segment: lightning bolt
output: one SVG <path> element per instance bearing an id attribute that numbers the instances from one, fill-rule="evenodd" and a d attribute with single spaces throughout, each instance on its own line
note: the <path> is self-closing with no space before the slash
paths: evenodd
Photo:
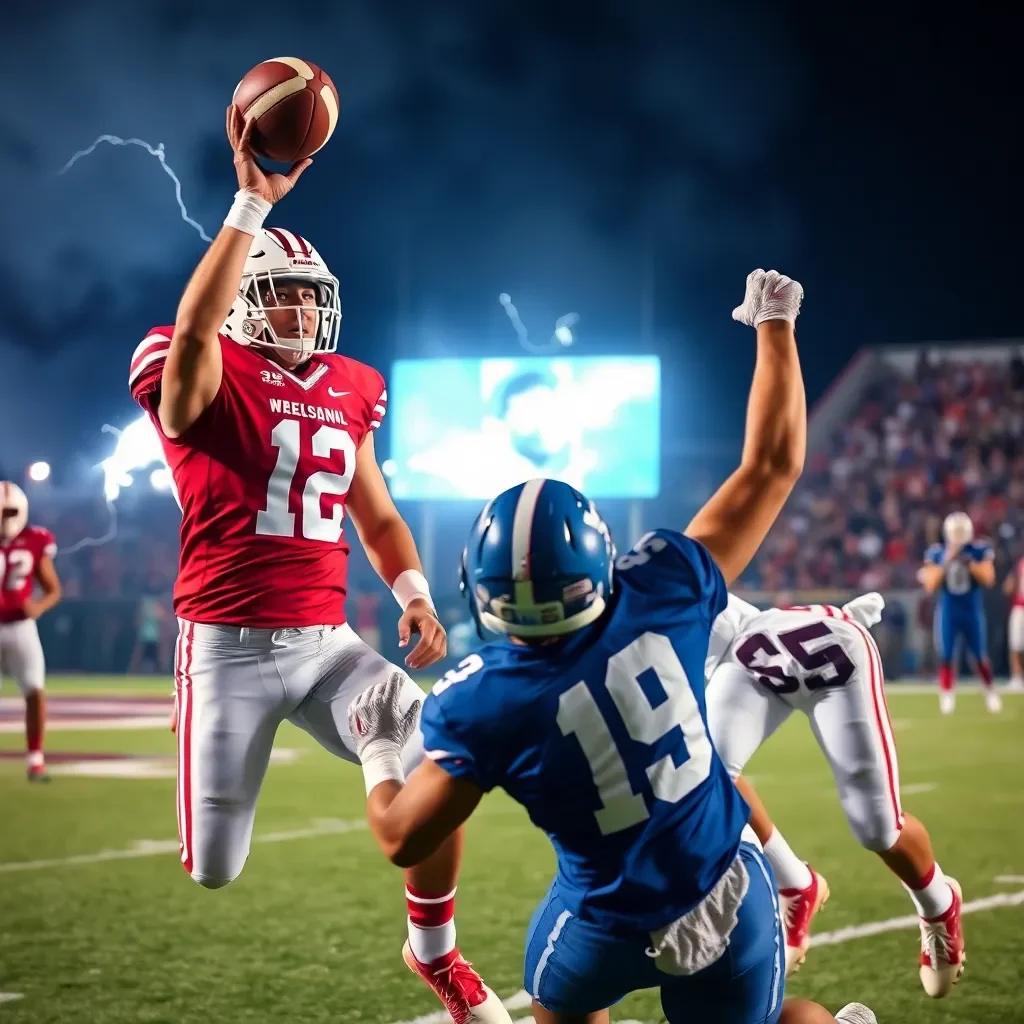
<path id="1" fill-rule="evenodd" d="M 174 182 L 176 199 L 183 221 L 195 229 L 202 239 L 207 242 L 213 241 L 199 222 L 193 219 L 189 214 L 183 200 L 181 183 L 175 172 L 166 161 L 164 146 L 161 142 L 156 147 L 142 139 L 134 138 L 124 139 L 114 135 L 105 134 L 98 137 L 88 148 L 76 152 L 57 173 L 62 176 L 80 159 L 91 154 L 103 143 L 119 146 L 138 146 L 144 148 L 149 154 L 157 159 L 165 172 Z"/>
<path id="2" fill-rule="evenodd" d="M 70 555 L 86 548 L 102 546 L 115 540 L 117 536 L 117 514 L 115 506 L 111 501 L 107 500 L 106 505 L 109 517 L 108 529 L 102 537 L 96 538 L 86 537 L 65 549 L 58 549 L 57 557 Z"/>
<path id="3" fill-rule="evenodd" d="M 498 300 L 505 310 L 516 332 L 519 341 L 523 348 L 532 354 L 546 354 L 571 345 L 573 341 L 571 329 L 580 319 L 579 314 L 574 312 L 565 314 L 557 319 L 554 330 L 547 345 L 536 345 L 529 340 L 528 331 L 508 293 L 499 294 Z"/>

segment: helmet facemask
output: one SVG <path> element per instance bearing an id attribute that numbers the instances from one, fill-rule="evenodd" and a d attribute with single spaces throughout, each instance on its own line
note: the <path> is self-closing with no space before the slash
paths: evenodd
<path id="1" fill-rule="evenodd" d="M 286 271 L 269 270 L 245 275 L 240 284 L 240 297 L 246 304 L 242 332 L 252 339 L 250 344 L 268 347 L 296 355 L 300 363 L 316 353 L 336 351 L 341 314 L 338 280 L 330 274 L 290 269 Z M 286 286 L 307 286 L 315 292 L 315 305 L 270 302 Z M 294 329 L 275 330 L 268 316 L 268 311 L 279 321 L 287 310 L 294 316 Z"/>

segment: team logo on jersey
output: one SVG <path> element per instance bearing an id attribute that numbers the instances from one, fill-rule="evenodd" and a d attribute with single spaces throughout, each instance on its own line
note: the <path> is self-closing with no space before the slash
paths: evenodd
<path id="1" fill-rule="evenodd" d="M 261 380 L 265 383 L 277 386 L 284 386 L 283 374 L 266 370 L 262 370 L 260 374 Z"/>

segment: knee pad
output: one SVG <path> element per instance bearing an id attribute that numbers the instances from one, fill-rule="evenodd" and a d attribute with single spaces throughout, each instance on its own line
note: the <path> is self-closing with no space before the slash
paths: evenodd
<path id="1" fill-rule="evenodd" d="M 226 886 L 239 876 L 236 875 L 229 878 L 223 878 L 202 874 L 194 870 L 190 876 L 193 880 L 201 886 L 208 889 L 218 889 Z"/>
<path id="2" fill-rule="evenodd" d="M 844 808 L 851 831 L 860 845 L 871 852 L 880 853 L 889 849 L 899 840 L 900 828 L 887 808 L 884 812 L 881 808 L 858 808 L 859 813 L 855 814 L 844 803 Z"/>
<path id="3" fill-rule="evenodd" d="M 866 849 L 875 853 L 883 853 L 890 849 L 898 842 L 901 832 L 897 828 L 886 830 L 882 829 L 874 830 L 862 830 L 866 833 L 862 835 L 854 828 L 854 833 L 861 845 Z"/>

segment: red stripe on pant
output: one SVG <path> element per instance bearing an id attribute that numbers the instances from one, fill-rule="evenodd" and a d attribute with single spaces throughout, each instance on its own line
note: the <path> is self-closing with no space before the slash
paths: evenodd
<path id="1" fill-rule="evenodd" d="M 175 680 L 175 701 L 177 714 L 175 731 L 176 751 L 176 787 L 175 792 L 176 814 L 179 842 L 179 855 L 183 861 L 185 834 L 183 803 L 183 776 L 182 765 L 184 722 L 183 664 L 184 660 L 185 625 L 179 621 L 179 634 L 176 641 L 174 670 Z"/>
<path id="2" fill-rule="evenodd" d="M 179 749 L 178 784 L 180 791 L 180 808 L 179 839 L 182 864 L 190 875 L 193 869 L 192 786 L 192 735 L 193 699 L 191 670 L 194 630 L 194 624 L 188 622 L 180 638 L 182 647 L 179 676 Z"/>
<path id="3" fill-rule="evenodd" d="M 895 774 L 894 766 L 898 764 L 894 741 L 889 741 L 892 734 L 891 721 L 884 692 L 884 676 L 882 671 L 880 654 L 874 641 L 869 632 L 858 623 L 851 621 L 851 625 L 860 633 L 865 642 L 869 657 L 871 692 L 877 728 L 885 760 L 889 792 L 892 803 L 897 829 L 902 829 L 904 821 Z"/>

